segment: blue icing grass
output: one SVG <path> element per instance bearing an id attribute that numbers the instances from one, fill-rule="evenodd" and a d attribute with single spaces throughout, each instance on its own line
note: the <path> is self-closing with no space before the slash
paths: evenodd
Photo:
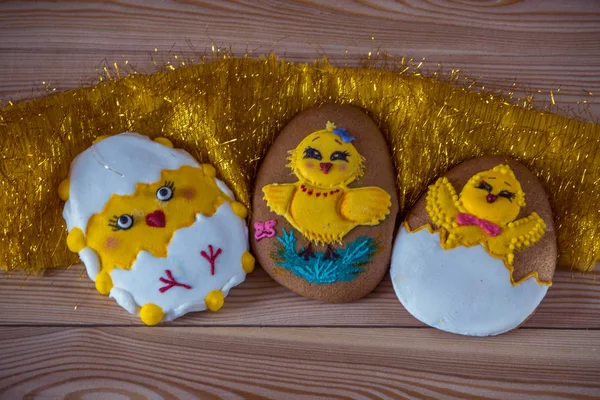
<path id="1" fill-rule="evenodd" d="M 372 237 L 362 236 L 349 243 L 345 248 L 335 250 L 335 254 L 339 257 L 332 259 L 326 259 L 326 253 L 314 251 L 314 255 L 305 260 L 299 253 L 296 248 L 297 241 L 292 230 L 288 232 L 282 227 L 282 234 L 277 237 L 276 249 L 272 256 L 276 264 L 311 283 L 322 284 L 328 284 L 340 281 L 350 281 L 356 278 L 366 265 L 377 252 L 379 245 Z M 300 252 L 304 251 L 303 247 Z"/>

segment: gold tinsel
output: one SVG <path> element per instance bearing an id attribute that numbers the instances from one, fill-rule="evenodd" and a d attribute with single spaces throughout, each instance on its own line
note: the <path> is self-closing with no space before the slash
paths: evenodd
<path id="1" fill-rule="evenodd" d="M 68 251 L 65 243 L 66 231 L 61 215 L 63 203 L 58 199 L 57 186 L 68 174 L 70 162 L 79 153 L 89 147 L 96 136 L 134 131 L 153 137 L 165 136 L 203 162 L 212 162 L 242 202 L 248 205 L 255 175 L 260 161 L 283 126 L 300 111 L 327 101 L 358 106 L 367 112 L 379 125 L 388 140 L 396 166 L 401 212 L 406 212 L 434 179 L 449 168 L 469 158 L 487 154 L 509 155 L 526 164 L 542 181 L 553 205 L 559 242 L 560 265 L 589 271 L 600 255 L 600 126 L 516 105 L 486 93 L 475 92 L 411 72 L 386 68 L 336 68 L 323 61 L 314 65 L 289 63 L 270 57 L 259 60 L 226 57 L 219 61 L 140 76 L 132 76 L 15 105 L 10 104 L 0 111 L 0 210 L 3 215 L 0 264 L 3 268 L 34 271 L 77 262 L 77 257 Z"/>

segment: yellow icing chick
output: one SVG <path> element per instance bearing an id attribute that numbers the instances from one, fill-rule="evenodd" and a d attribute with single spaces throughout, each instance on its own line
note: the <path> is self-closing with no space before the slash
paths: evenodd
<path id="1" fill-rule="evenodd" d="M 349 188 L 348 185 L 363 175 L 364 160 L 351 142 L 355 139 L 342 128 L 337 129 L 333 123 L 328 122 L 326 129 L 313 132 L 303 139 L 297 147 L 290 152 L 288 165 L 298 178 L 298 182 L 290 184 L 270 184 L 263 187 L 264 198 L 272 212 L 284 216 L 292 226 L 311 242 L 329 244 L 341 241 L 346 234 L 358 225 L 376 225 L 389 214 L 391 205 L 391 196 L 380 187 Z"/>
<path id="2" fill-rule="evenodd" d="M 210 217 L 224 201 L 232 203 L 232 208 L 240 218 L 246 218 L 245 206 L 233 201 L 216 185 L 214 167 L 206 164 L 200 168 L 184 166 L 177 170 L 166 170 L 161 172 L 161 180 L 152 184 L 138 183 L 134 194 L 123 196 L 113 195 L 104 207 L 103 211 L 92 216 L 86 230 L 87 246 L 96 251 L 100 259 L 103 273 L 109 273 L 113 268 L 130 269 L 140 251 L 145 250 L 157 257 L 166 257 L 168 244 L 176 230 L 193 225 L 198 212 Z"/>
<path id="3" fill-rule="evenodd" d="M 535 212 L 524 218 L 515 221 L 521 209 L 525 204 L 525 195 L 512 170 L 506 165 L 499 165 L 489 170 L 479 173 L 471 177 L 458 196 L 452 184 L 444 177 L 439 179 L 429 188 L 426 207 L 428 213 L 433 223 L 445 229 L 447 234 L 441 235 L 443 248 L 450 249 L 459 246 L 471 246 L 482 244 L 488 253 L 498 258 L 502 258 L 507 266 L 512 270 L 514 258 L 513 251 L 524 249 L 536 243 L 544 235 L 545 223 Z"/>

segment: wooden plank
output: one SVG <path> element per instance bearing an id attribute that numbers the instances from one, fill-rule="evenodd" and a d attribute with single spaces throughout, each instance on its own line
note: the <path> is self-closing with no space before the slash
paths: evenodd
<path id="1" fill-rule="evenodd" d="M 430 329 L 288 328 L 187 328 L 183 327 L 139 328 L 108 327 L 100 328 L 29 327 L 11 328 L 0 328 L 0 398 L 35 398 L 76 397 L 112 398 L 116 396 L 178 398 L 197 396 L 204 398 L 373 398 L 463 398 L 468 395 L 507 399 L 516 398 L 591 398 L 600 396 L 600 331 L 540 330 L 521 330 L 494 338 L 463 338 Z"/>
<path id="2" fill-rule="evenodd" d="M 219 326 L 224 325 L 264 326 L 360 326 L 423 327 L 421 323 L 408 314 L 397 299 L 388 275 L 374 292 L 365 298 L 348 304 L 327 304 L 301 297 L 274 282 L 262 269 L 258 268 L 243 284 L 231 291 L 222 310 L 216 313 L 203 312 L 190 314 L 168 324 L 173 325 Z M 45 277 L 26 277 L 19 273 L 4 274 L 0 284 L 0 298 L 2 302 L 0 325 L 140 325 L 138 318 L 121 309 L 114 301 L 97 293 L 80 264 L 67 270 L 63 269 L 50 270 Z M 589 328 L 600 329 L 600 287 L 599 272 L 584 274 L 568 271 L 558 271 L 553 285 L 537 311 L 523 326 L 529 328 Z"/>
<path id="3" fill-rule="evenodd" d="M 600 115 L 600 103 L 588 94 L 600 92 L 600 82 L 596 79 L 600 64 L 600 3 L 580 0 L 576 1 L 549 0 L 542 2 L 394 2 L 382 0 L 316 2 L 312 1 L 266 2 L 244 0 L 212 2 L 183 1 L 166 3 L 154 0 L 141 3 L 121 1 L 51 2 L 2 2 L 0 8 L 0 99 L 20 99 L 45 93 L 44 82 L 60 91 L 75 88 L 97 77 L 103 66 L 127 60 L 140 71 L 151 72 L 155 70 L 154 60 L 160 65 L 169 60 L 178 65 L 175 54 L 196 60 L 213 46 L 234 49 L 237 54 L 251 53 L 258 55 L 273 51 L 294 61 L 309 61 L 326 53 L 335 65 L 356 65 L 358 57 L 383 51 L 395 56 L 425 61 L 423 69 L 431 74 L 441 64 L 444 71 L 461 70 L 466 76 L 477 79 L 477 87 L 493 90 L 510 88 L 513 81 L 520 83 L 513 89 L 519 96 L 536 93 L 540 105 L 550 103 L 549 91 L 553 90 L 555 102 L 563 107 L 570 107 L 587 118 Z"/>

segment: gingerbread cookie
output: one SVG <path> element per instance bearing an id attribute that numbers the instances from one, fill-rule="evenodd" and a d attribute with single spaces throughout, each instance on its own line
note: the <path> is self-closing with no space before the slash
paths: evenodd
<path id="1" fill-rule="evenodd" d="M 433 327 L 453 333 L 475 336 L 497 335 L 517 327 L 533 313 L 551 285 L 557 258 L 556 239 L 550 205 L 542 186 L 535 176 L 524 166 L 512 160 L 501 157 L 484 157 L 464 162 L 435 181 L 417 203 L 407 217 L 395 240 L 390 273 L 397 296 L 406 309 L 419 320 Z"/>
<path id="2" fill-rule="evenodd" d="M 78 253 L 98 291 L 113 298 L 130 313 L 139 314 L 144 323 L 151 325 L 177 318 L 189 312 L 208 309 L 215 311 L 221 307 L 229 290 L 244 281 L 246 274 L 254 268 L 254 259 L 248 251 L 248 232 L 245 222 L 247 211 L 241 203 L 235 201 L 233 194 L 222 181 L 216 179 L 216 171 L 211 165 L 199 163 L 185 151 L 172 148 L 172 144 L 165 138 L 153 140 L 135 133 L 124 133 L 96 141 L 92 146 L 76 157 L 71 166 L 69 178 L 61 183 L 58 194 L 66 201 L 63 214 L 68 229 L 67 244 L 70 250 Z"/>
<path id="3" fill-rule="evenodd" d="M 362 297 L 371 292 L 383 277 L 389 264 L 394 226 L 398 208 L 393 167 L 385 140 L 374 122 L 355 107 L 326 104 L 299 114 L 286 126 L 270 149 L 260 168 L 254 189 L 251 243 L 258 260 L 265 270 L 279 283 L 304 296 L 332 303 L 351 301 Z"/>

